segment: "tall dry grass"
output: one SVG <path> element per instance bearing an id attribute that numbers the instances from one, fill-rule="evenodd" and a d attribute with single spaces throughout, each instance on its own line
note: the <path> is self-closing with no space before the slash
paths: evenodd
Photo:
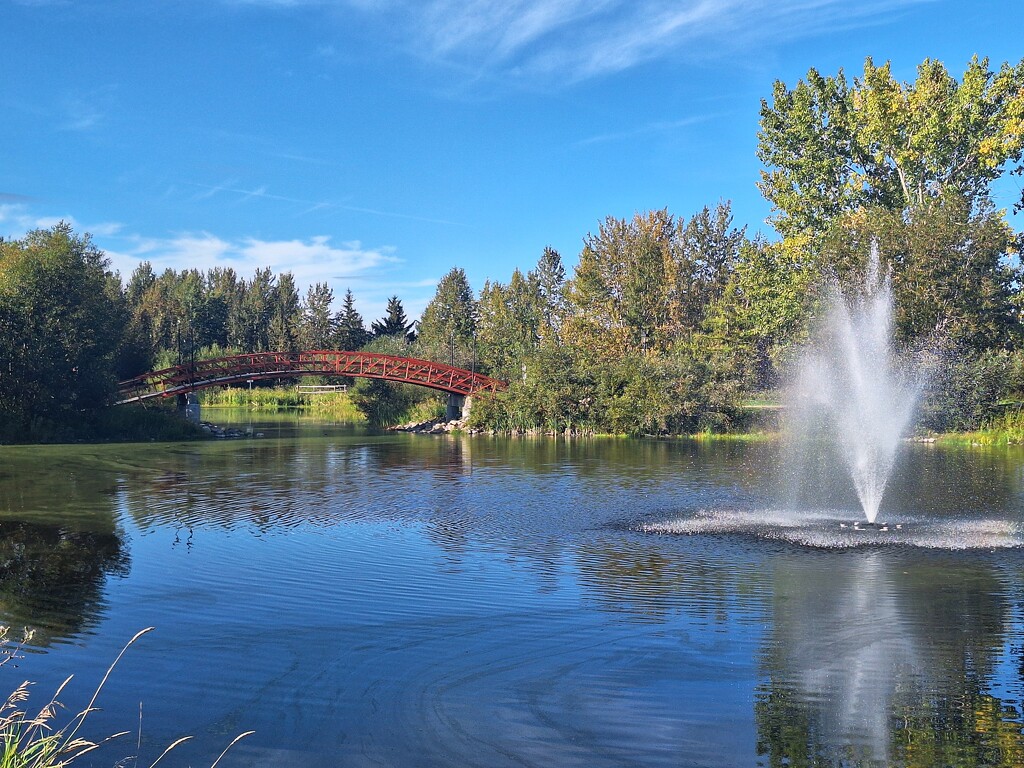
<path id="1" fill-rule="evenodd" d="M 128 735 L 131 731 L 122 731 L 94 741 L 80 735 L 91 713 L 95 712 L 98 698 L 114 669 L 127 650 L 140 638 L 155 628 L 149 627 L 138 632 L 123 648 L 108 668 L 86 707 L 69 718 L 61 717 L 66 709 L 59 699 L 74 676 L 68 676 L 41 708 L 29 709 L 31 681 L 24 681 L 9 695 L 0 710 L 0 768 L 65 768 L 110 742 Z M 20 642 L 14 643 L 9 637 L 9 627 L 0 627 L 0 667 L 22 656 L 21 649 L 32 638 L 28 631 Z M 176 747 L 190 740 L 190 735 L 175 740 L 148 767 L 153 768 Z M 253 733 L 248 730 L 234 738 L 210 766 L 214 768 L 237 742 Z M 138 765 L 138 747 L 133 761 Z"/>

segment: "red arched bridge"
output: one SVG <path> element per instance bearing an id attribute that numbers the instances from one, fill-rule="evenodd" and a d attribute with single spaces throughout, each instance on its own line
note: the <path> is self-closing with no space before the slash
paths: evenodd
<path id="1" fill-rule="evenodd" d="M 419 359 L 367 352 L 331 351 L 318 350 L 297 352 L 258 352 L 204 360 L 147 373 L 119 384 L 119 404 L 145 401 L 152 398 L 181 395 L 206 388 L 258 380 L 312 376 L 364 377 L 418 385 L 458 395 L 468 396 L 481 392 L 497 392 L 507 388 L 506 382 L 453 366 Z"/>

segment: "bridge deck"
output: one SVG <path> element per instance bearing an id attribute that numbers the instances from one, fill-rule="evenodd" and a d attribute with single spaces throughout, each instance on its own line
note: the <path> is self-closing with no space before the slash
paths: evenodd
<path id="1" fill-rule="evenodd" d="M 329 350 L 313 350 L 298 352 L 270 352 L 250 353 L 198 361 L 190 365 L 181 365 L 147 373 L 119 384 L 120 398 L 116 404 L 138 402 L 159 397 L 167 397 L 212 387 L 258 380 L 312 376 L 335 376 L 371 378 L 418 385 L 455 394 L 470 395 L 481 392 L 497 392 L 507 388 L 507 383 L 465 369 L 425 360 L 376 353 Z"/>

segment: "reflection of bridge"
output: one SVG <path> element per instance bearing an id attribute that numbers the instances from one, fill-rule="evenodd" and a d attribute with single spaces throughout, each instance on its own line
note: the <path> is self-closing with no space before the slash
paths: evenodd
<path id="1" fill-rule="evenodd" d="M 471 371 L 436 362 L 368 352 L 331 351 L 317 350 L 298 352 L 258 352 L 204 360 L 147 373 L 119 384 L 120 404 L 145 401 L 152 398 L 182 395 L 201 389 L 260 380 L 310 376 L 333 377 L 359 377 L 414 384 L 456 395 L 467 396 L 480 392 L 494 392 L 506 389 L 507 383 Z"/>

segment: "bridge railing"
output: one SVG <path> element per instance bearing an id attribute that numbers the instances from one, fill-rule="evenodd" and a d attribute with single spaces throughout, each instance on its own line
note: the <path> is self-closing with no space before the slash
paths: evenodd
<path id="1" fill-rule="evenodd" d="M 313 350 L 297 352 L 264 352 L 243 354 L 197 361 L 193 364 L 175 366 L 147 373 L 119 384 L 120 398 L 118 404 L 175 395 L 210 387 L 246 381 L 303 376 L 340 376 L 374 378 L 417 385 L 461 395 L 501 391 L 507 387 L 507 383 L 474 372 L 437 362 L 377 353 L 330 350 Z"/>

